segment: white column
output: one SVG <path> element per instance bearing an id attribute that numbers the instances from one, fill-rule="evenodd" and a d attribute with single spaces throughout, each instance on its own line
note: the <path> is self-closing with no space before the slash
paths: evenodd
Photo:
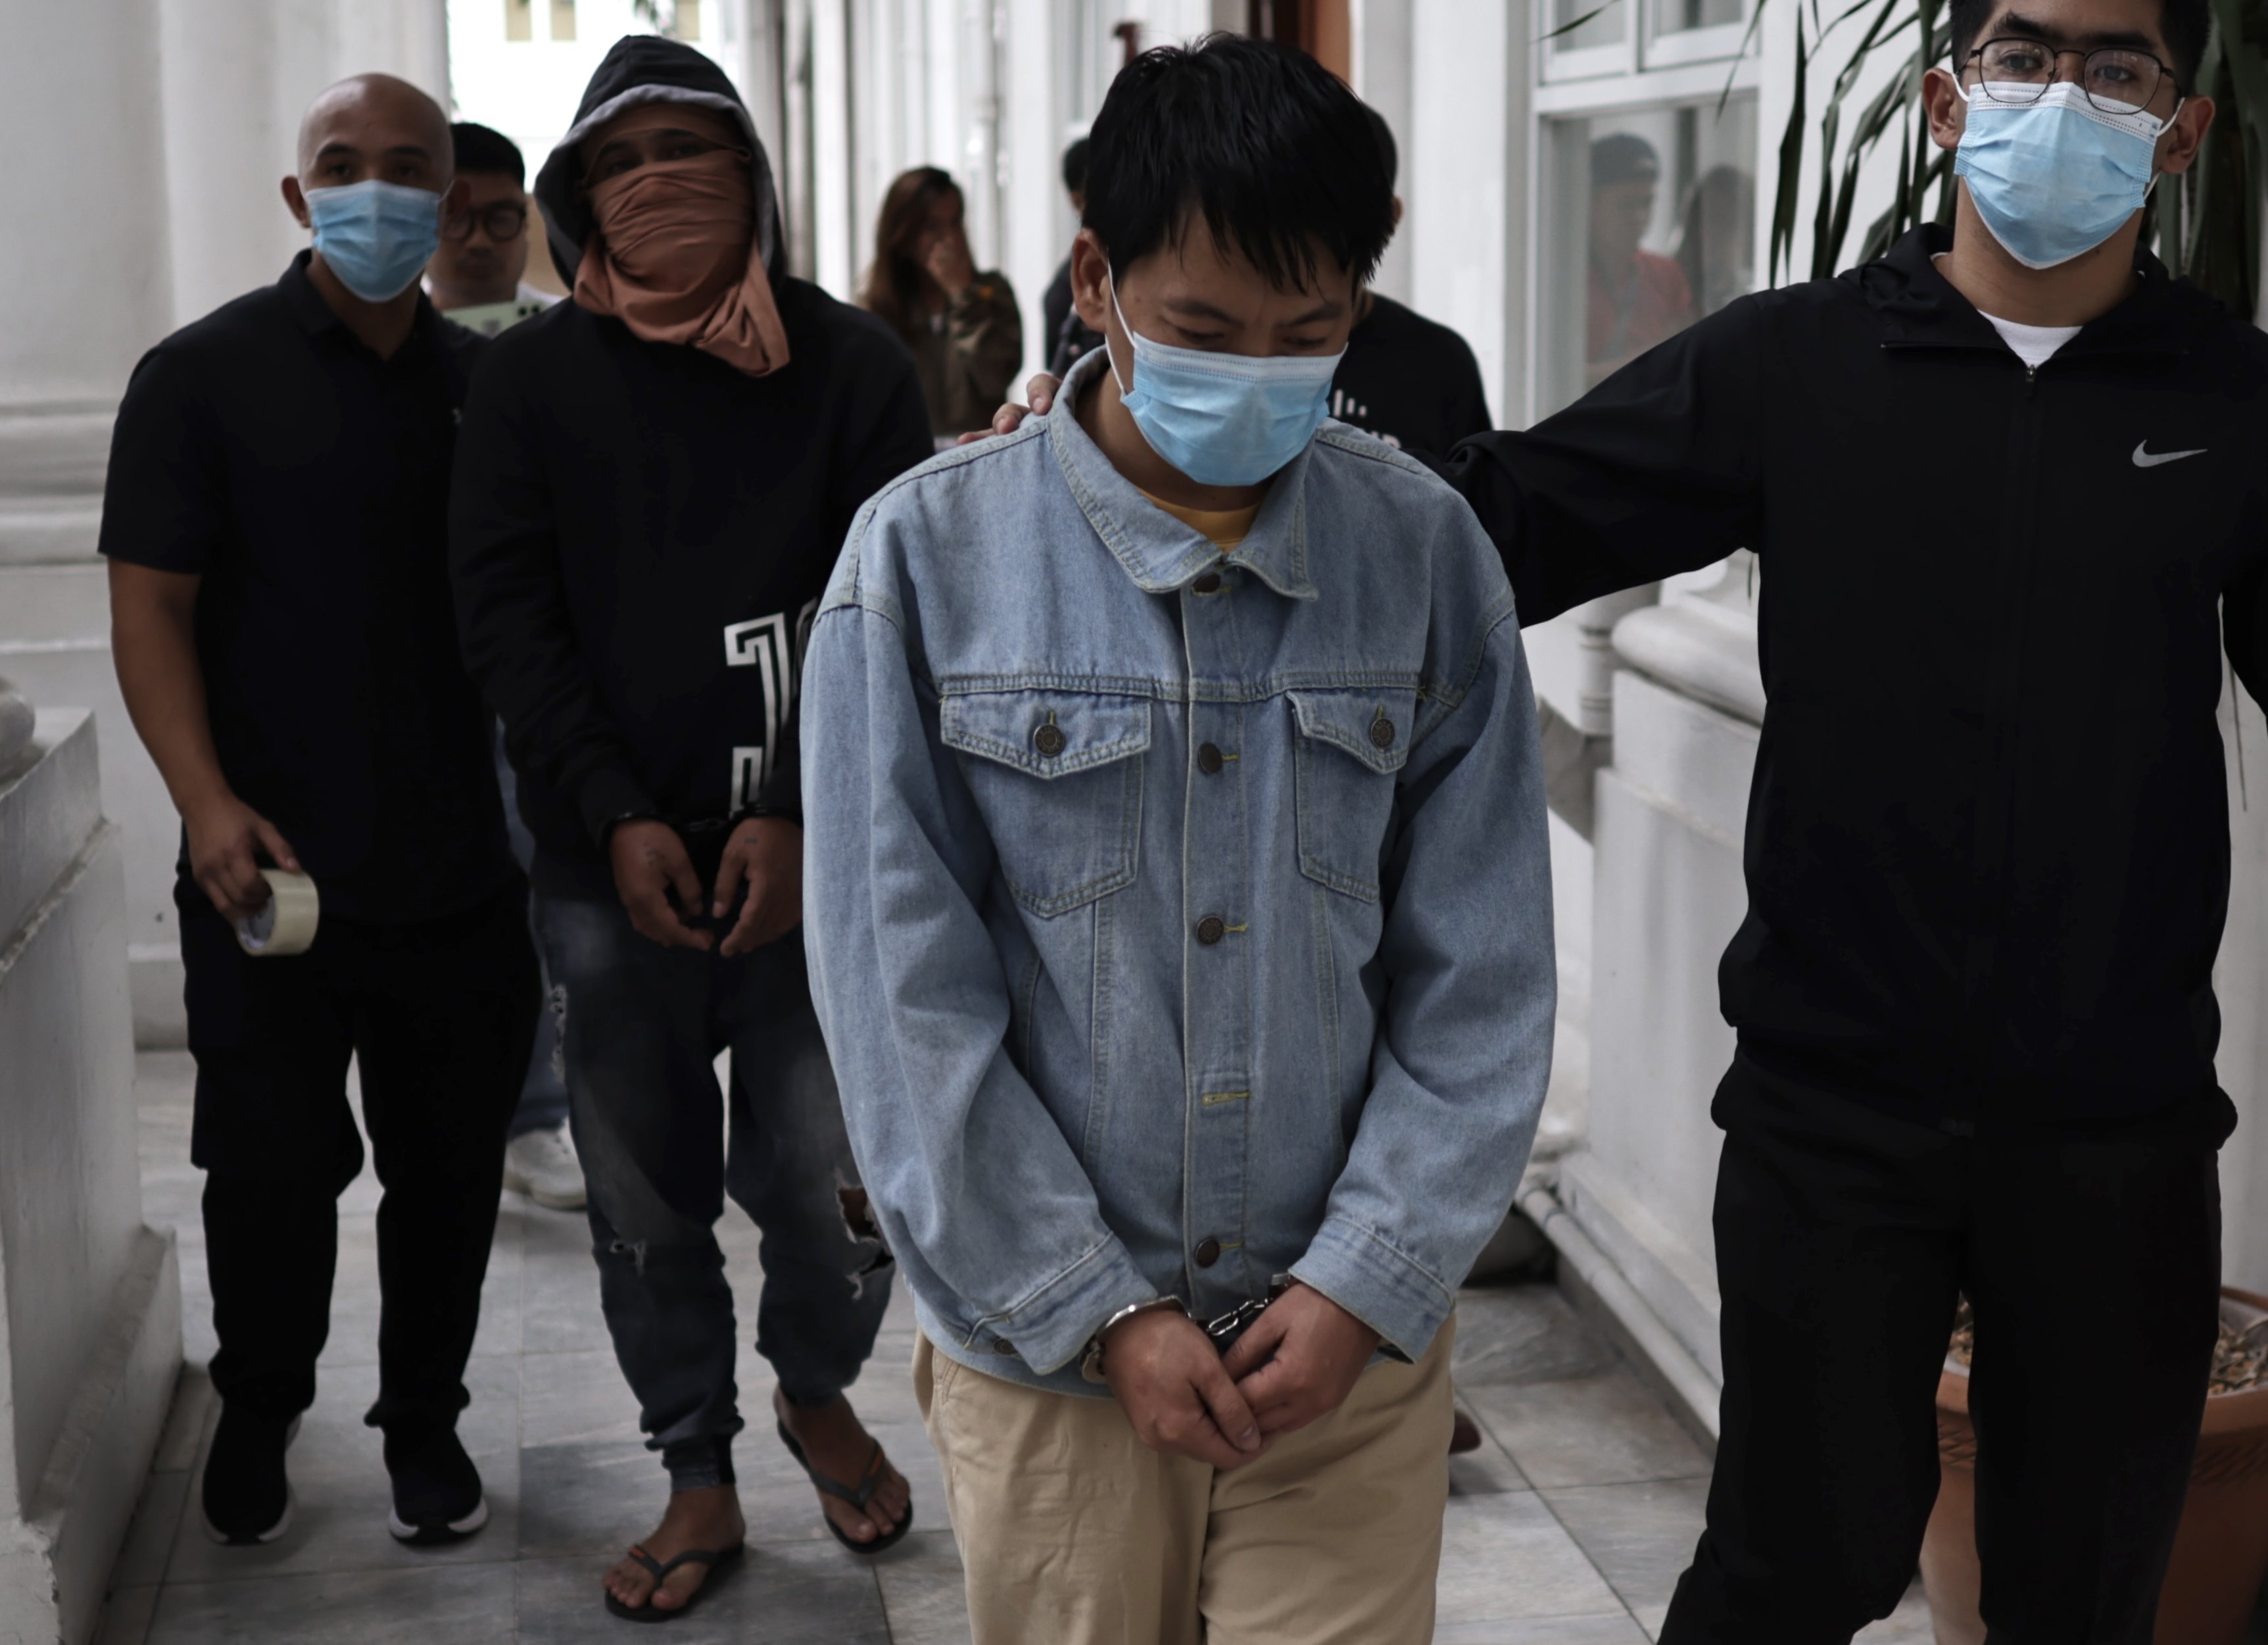
<path id="1" fill-rule="evenodd" d="M 0 290 L 8 292 L 8 319 L 0 327 L 0 675 L 12 677 L 33 703 L 91 707 L 100 719 L 104 793 L 124 829 L 130 912 L 123 936 L 155 957 L 136 973 L 148 1013 L 179 1020 L 179 978 L 168 896 L 176 829 L 169 801 L 125 717 L 110 661 L 106 575 L 94 556 L 112 415 L 136 360 L 171 327 L 172 309 L 157 8 L 154 0 L 121 0 L 98 7 L 32 6 L 11 18 L 10 42 L 28 71 L 0 105 L 0 136 L 14 151 L 48 157 L 0 177 Z M 55 134 L 76 134 L 59 149 Z"/>
<path id="2" fill-rule="evenodd" d="M 1000 104 L 1003 220 L 1001 263 L 1018 296 L 1023 321 L 1026 375 L 1042 365 L 1052 340 L 1045 336 L 1042 305 L 1048 285 L 1065 255 L 1077 227 L 1060 180 L 1060 156 L 1071 136 L 1068 122 L 1061 7 L 1049 0 L 1003 0 L 1003 82 Z"/>
<path id="3" fill-rule="evenodd" d="M 852 221 L 855 111 L 852 96 L 849 0 L 807 0 L 810 26 L 809 121 L 812 186 L 809 209 L 817 283 L 841 299 L 852 300 L 859 267 L 858 225 Z"/>
<path id="4" fill-rule="evenodd" d="M 0 173 L 0 283 L 11 306 L 0 336 L 0 667 L 36 701 L 84 705 L 40 716 L 30 748 L 10 750 L 0 779 L 0 1082 L 8 1116 L 0 1131 L 0 1639 L 86 1641 L 158 1435 L 180 1358 L 180 1307 L 172 1243 L 142 1226 L 119 830 L 104 820 L 92 706 L 102 710 L 104 745 L 135 749 L 110 676 L 102 571 L 92 558 L 111 413 L 135 358 L 165 331 L 169 315 L 156 18 L 149 0 L 119 0 L 104 7 L 25 7 L 9 24 L 18 62 L 32 66 L 0 104 L 0 148 L 48 159 Z M 18 741 L 21 709 L 0 701 L 0 741 Z"/>

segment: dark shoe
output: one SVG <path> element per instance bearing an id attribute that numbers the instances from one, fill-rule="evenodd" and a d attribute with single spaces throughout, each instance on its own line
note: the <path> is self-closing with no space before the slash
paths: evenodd
<path id="1" fill-rule="evenodd" d="M 1478 1450 L 1482 1442 L 1482 1435 L 1476 1421 L 1460 1408 L 1453 1412 L 1453 1429 L 1449 1447 L 1449 1455 L 1466 1454 Z"/>
<path id="2" fill-rule="evenodd" d="M 276 1420 L 225 1404 L 207 1462 L 201 1503 L 206 1529 L 215 1541 L 229 1545 L 254 1545 L 273 1542 L 285 1533 L 291 1517 L 292 1500 L 284 1464 L 285 1453 L 298 1428 L 298 1418 Z"/>
<path id="3" fill-rule="evenodd" d="M 452 1427 L 416 1436 L 387 1435 L 384 1458 L 392 1481 L 393 1501 L 388 1530 L 398 1541 L 415 1545 L 433 1545 L 456 1542 L 481 1529 L 489 1516 L 479 1474 Z"/>

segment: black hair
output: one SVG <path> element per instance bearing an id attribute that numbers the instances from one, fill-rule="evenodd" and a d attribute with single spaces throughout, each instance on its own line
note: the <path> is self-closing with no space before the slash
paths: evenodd
<path id="1" fill-rule="evenodd" d="M 1090 140 L 1083 136 L 1073 141 L 1064 151 L 1061 161 L 1061 178 L 1066 192 L 1083 195 L 1086 187 L 1089 170 Z"/>
<path id="2" fill-rule="evenodd" d="M 1390 128 L 1384 117 L 1373 107 L 1365 102 L 1362 107 L 1383 159 L 1389 189 L 1396 184 L 1398 178 L 1398 147 Z"/>
<path id="3" fill-rule="evenodd" d="M 457 122 L 451 125 L 455 171 L 460 176 L 468 173 L 500 174 L 512 177 L 516 186 L 525 187 L 526 166 L 522 151 L 508 137 L 489 127 L 473 122 Z"/>
<path id="4" fill-rule="evenodd" d="M 1632 181 L 1657 181 L 1662 173 L 1659 154 L 1652 144 L 1635 133 L 1610 133 L 1593 142 L 1590 151 L 1590 182 L 1594 190 Z"/>
<path id="5" fill-rule="evenodd" d="M 2197 92 L 2196 80 L 2212 25 L 2211 0 L 2161 0 L 2161 29 L 2174 62 L 2170 65 L 2183 95 Z M 2003 0 L 1951 0 L 1948 13 L 1951 64 L 1957 74 L 2001 5 Z"/>
<path id="6" fill-rule="evenodd" d="M 1187 224 L 1199 212 L 1217 243 L 1237 249 L 1278 289 L 1313 289 L 1317 276 L 1315 244 L 1360 282 L 1371 277 L 1392 232 L 1392 183 L 1364 106 L 1344 85 L 1303 52 L 1248 37 L 1213 33 L 1189 48 L 1160 47 L 1142 54 L 1118 73 L 1090 131 L 1091 162 L 1083 221 L 1103 242 L 1115 274 L 1160 247 L 1178 246 Z"/>

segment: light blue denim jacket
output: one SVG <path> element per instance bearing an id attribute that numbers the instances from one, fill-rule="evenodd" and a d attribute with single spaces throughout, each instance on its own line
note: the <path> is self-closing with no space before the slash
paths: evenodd
<path id="1" fill-rule="evenodd" d="M 1531 1144 L 1550 1063 L 1555 976 L 1544 807 L 1529 679 L 1500 559 L 1462 499 L 1416 462 L 1335 422 L 1277 477 L 1247 540 L 1230 555 L 1145 501 L 1068 412 L 1098 352 L 1063 387 L 1062 411 L 932 461 L 879 493 L 858 516 L 810 638 L 805 678 L 806 930 L 814 992 L 864 1180 L 931 1339 L 948 1356 L 1020 1383 L 1092 1395 L 1076 1363 L 1091 1334 L 1120 1307 L 1172 1293 L 1204 1319 L 1263 1294 L 1285 1272 L 1329 1295 L 1413 1359 L 1428 1347 L 1465 1272 L 1508 1207 Z"/>

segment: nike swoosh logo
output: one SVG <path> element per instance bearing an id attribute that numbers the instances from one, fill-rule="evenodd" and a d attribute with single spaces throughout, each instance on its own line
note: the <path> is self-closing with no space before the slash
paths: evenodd
<path id="1" fill-rule="evenodd" d="M 2146 439 L 2137 443 L 2132 459 L 2135 467 L 2147 468 L 2175 461 L 2195 455 L 2205 454 L 2206 448 L 2202 448 L 2151 454 L 2146 450 Z"/>

